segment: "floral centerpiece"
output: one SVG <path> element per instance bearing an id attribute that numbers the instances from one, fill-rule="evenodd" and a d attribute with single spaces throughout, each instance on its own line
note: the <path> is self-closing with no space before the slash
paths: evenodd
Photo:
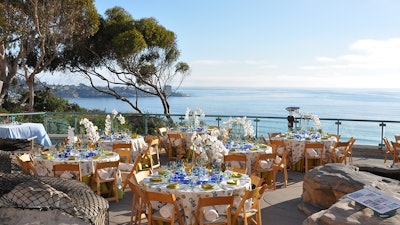
<path id="1" fill-rule="evenodd" d="M 226 141 L 229 139 L 250 139 L 254 138 L 255 134 L 254 129 L 252 125 L 252 121 L 250 120 L 245 120 L 248 118 L 244 117 L 237 117 L 233 120 L 230 116 L 227 121 L 223 122 L 224 128 L 222 136 L 222 139 Z"/>
<path id="2" fill-rule="evenodd" d="M 228 151 L 225 147 L 222 141 L 219 140 L 218 137 L 220 134 L 218 129 L 214 129 L 210 134 L 205 133 L 201 134 L 196 134 L 198 133 L 194 132 L 191 138 L 192 145 L 192 149 L 198 156 L 199 154 L 199 158 L 205 162 L 215 162 L 220 163 L 223 161 L 224 155 L 228 155 Z"/>
<path id="3" fill-rule="evenodd" d="M 200 127 L 200 122 L 199 118 L 204 118 L 205 116 L 205 115 L 202 109 L 198 108 L 192 110 L 189 108 L 186 109 L 185 117 L 186 125 L 189 127 L 193 126 L 193 128 L 197 128 Z"/>
<path id="4" fill-rule="evenodd" d="M 98 132 L 98 127 L 94 125 L 91 121 L 86 118 L 84 118 L 80 120 L 80 125 L 83 125 L 85 129 L 85 135 L 87 139 L 87 141 L 89 141 L 93 143 L 96 143 L 100 138 L 100 136 Z"/>
<path id="5" fill-rule="evenodd" d="M 105 132 L 104 130 L 105 135 L 110 135 L 115 127 L 114 128 L 113 125 L 115 126 L 115 124 L 114 120 L 117 119 L 121 125 L 125 124 L 125 119 L 120 113 L 119 116 L 117 110 L 113 109 L 110 117 L 109 113 L 106 117 L 105 122 Z"/>
<path id="6" fill-rule="evenodd" d="M 322 133 L 321 126 L 321 124 L 318 116 L 310 113 L 303 113 L 298 109 L 294 111 L 294 112 L 300 116 L 302 120 L 313 120 L 313 121 L 315 125 L 318 130 L 319 133 Z M 309 127 L 305 128 L 310 130 L 310 133 L 313 133 L 314 129 L 315 128 L 307 128 Z"/>

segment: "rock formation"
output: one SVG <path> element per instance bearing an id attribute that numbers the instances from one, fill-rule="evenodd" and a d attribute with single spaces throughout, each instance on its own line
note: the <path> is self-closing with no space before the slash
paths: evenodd
<path id="1" fill-rule="evenodd" d="M 341 224 L 345 225 L 360 224 L 400 224 L 400 215 L 396 214 L 395 216 L 388 218 L 381 218 L 375 215 L 372 210 L 355 204 L 356 203 L 344 195 L 357 191 L 365 187 L 373 187 L 389 195 L 400 198 L 400 181 L 375 175 L 368 172 L 359 171 L 357 167 L 346 166 L 342 164 L 328 164 L 309 171 L 304 177 L 302 203 L 298 206 L 299 210 L 311 216 L 304 221 L 302 225 L 334 225 Z"/>

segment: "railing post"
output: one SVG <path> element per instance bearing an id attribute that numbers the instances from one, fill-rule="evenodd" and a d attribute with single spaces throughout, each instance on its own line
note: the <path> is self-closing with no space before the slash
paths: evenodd
<path id="1" fill-rule="evenodd" d="M 148 132 L 148 119 L 149 115 L 147 112 L 144 116 L 144 127 L 145 125 L 144 129 L 146 135 Z"/>
<path id="2" fill-rule="evenodd" d="M 384 128 L 386 125 L 383 121 L 378 125 L 381 126 L 381 137 L 379 145 L 379 149 L 382 149 L 384 146 L 383 142 L 384 132 Z"/>
<path id="3" fill-rule="evenodd" d="M 75 133 L 79 133 L 80 135 L 80 129 L 77 129 L 78 123 L 77 118 L 78 120 L 78 117 L 76 113 L 73 114 L 74 122 L 74 127 Z"/>
<path id="4" fill-rule="evenodd" d="M 217 125 L 220 126 L 220 121 L 222 120 L 218 115 L 217 119 L 216 117 Z"/>
<path id="5" fill-rule="evenodd" d="M 341 123 L 340 120 L 338 120 L 334 123 L 337 125 L 337 133 L 339 136 L 340 132 L 340 127 Z"/>
<path id="6" fill-rule="evenodd" d="M 181 126 L 182 124 L 183 126 L 183 120 L 186 118 L 184 116 L 180 116 L 179 118 Z"/>
<path id="7" fill-rule="evenodd" d="M 257 118 L 255 119 L 254 120 L 256 124 L 256 136 L 254 137 L 258 138 L 258 123 L 261 121 Z"/>

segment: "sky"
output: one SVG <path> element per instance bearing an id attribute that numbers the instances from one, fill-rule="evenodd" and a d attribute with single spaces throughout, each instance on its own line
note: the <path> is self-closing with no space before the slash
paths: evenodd
<path id="1" fill-rule="evenodd" d="M 398 88 L 400 79 L 400 1 L 394 0 L 229 0 L 95 0 L 95 6 L 102 16 L 106 10 L 116 6 L 124 7 L 135 19 L 153 17 L 162 25 L 176 34 L 178 47 L 181 53 L 180 61 L 188 63 L 192 71 L 181 86 L 286 87 L 332 88 Z"/>

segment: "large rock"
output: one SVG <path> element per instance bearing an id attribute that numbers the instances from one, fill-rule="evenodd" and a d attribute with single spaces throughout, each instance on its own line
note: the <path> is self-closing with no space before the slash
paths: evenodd
<path id="1" fill-rule="evenodd" d="M 353 201 L 345 197 L 345 195 L 366 187 L 374 187 L 389 195 L 400 198 L 400 190 L 399 181 L 384 177 L 379 176 L 366 172 L 360 171 L 355 167 L 348 166 L 341 164 L 329 164 L 314 169 L 305 174 L 303 185 L 302 203 L 298 206 L 299 210 L 311 216 L 304 221 L 303 225 L 317 225 L 344 224 L 348 225 L 355 224 L 400 224 L 400 217 L 396 215 L 390 218 L 384 219 L 373 215 L 373 211 L 367 208 L 356 206 Z"/>
<path id="2" fill-rule="evenodd" d="M 400 224 L 400 218 L 399 211 L 398 209 L 396 215 L 388 218 L 381 218 L 374 214 L 374 213 L 371 209 L 359 206 L 353 201 L 348 198 L 343 198 L 326 210 L 323 210 L 310 216 L 304 221 L 303 221 L 302 225 L 361 225 L 396 225 Z"/>

